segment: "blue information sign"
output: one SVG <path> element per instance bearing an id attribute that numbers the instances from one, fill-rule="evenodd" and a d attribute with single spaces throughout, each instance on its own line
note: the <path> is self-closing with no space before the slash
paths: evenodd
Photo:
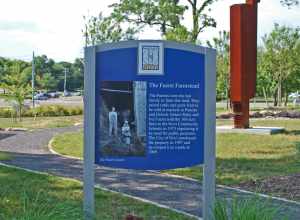
<path id="1" fill-rule="evenodd" d="M 209 65 L 210 59 L 208 55 L 215 51 L 199 46 L 182 44 L 165 41 L 129 41 L 97 46 L 95 52 L 95 163 L 102 165 L 122 168 L 160 170 L 191 166 L 204 163 L 204 147 L 209 144 L 205 137 L 208 124 L 209 103 L 215 104 L 215 100 L 210 101 L 207 86 L 210 86 L 208 74 L 210 70 Z M 214 65 L 211 70 L 214 71 Z"/>

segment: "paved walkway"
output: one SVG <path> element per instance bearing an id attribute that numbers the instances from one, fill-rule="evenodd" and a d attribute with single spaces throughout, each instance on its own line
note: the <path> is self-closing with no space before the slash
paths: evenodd
<path id="1" fill-rule="evenodd" d="M 128 194 L 132 196 L 143 198 L 200 217 L 202 216 L 201 209 L 202 204 L 201 199 L 201 184 L 195 181 L 182 178 L 173 177 L 149 171 L 138 171 L 119 169 L 114 169 L 105 167 L 95 166 L 95 179 L 96 183 L 108 189 Z M 81 128 L 75 127 L 69 128 L 59 128 L 38 130 L 31 132 L 12 132 L 8 135 L 0 131 L 0 151 L 5 151 L 13 154 L 13 159 L 8 161 L 1 161 L 2 163 L 41 172 L 45 172 L 59 176 L 72 178 L 82 180 L 82 160 L 67 158 L 52 154 L 47 150 L 47 145 L 51 138 L 56 134 L 66 132 L 79 130 Z M 297 203 L 261 197 L 262 200 L 265 200 L 274 206 L 280 209 L 280 214 L 277 219 L 282 219 L 282 217 L 288 215 L 288 219 L 295 220 L 300 219 L 300 205 Z M 222 187 L 217 187 L 217 198 L 244 198 L 253 195 L 236 190 Z"/>

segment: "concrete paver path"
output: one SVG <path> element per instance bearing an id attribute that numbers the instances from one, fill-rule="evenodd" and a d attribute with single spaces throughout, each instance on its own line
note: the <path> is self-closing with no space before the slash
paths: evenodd
<path id="1" fill-rule="evenodd" d="M 139 171 L 101 167 L 95 165 L 95 183 L 105 188 L 148 200 L 200 217 L 202 216 L 201 208 L 202 204 L 201 199 L 202 192 L 201 190 L 202 186 L 199 182 L 188 179 L 166 175 L 149 171 Z M 83 165 L 81 160 L 63 157 L 59 155 L 52 154 L 47 147 L 48 143 L 53 136 L 60 133 L 80 130 L 80 127 L 70 127 L 66 128 L 60 128 L 44 129 L 27 132 L 9 132 L 11 133 L 0 132 L 0 151 L 8 152 L 13 155 L 13 160 L 0 161 L 2 163 L 41 172 L 46 172 L 54 175 L 82 180 Z M 280 214 L 277 219 L 282 219 L 283 216 L 288 216 L 288 219 L 295 220 L 300 219 L 300 203 L 292 202 L 283 200 L 261 197 L 261 199 L 266 201 L 275 207 L 280 209 Z M 229 188 L 217 186 L 217 198 L 236 198 L 240 199 L 254 195 L 252 194 Z"/>

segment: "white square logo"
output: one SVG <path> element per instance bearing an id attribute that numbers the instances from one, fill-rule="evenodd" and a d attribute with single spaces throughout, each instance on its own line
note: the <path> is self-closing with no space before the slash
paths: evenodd
<path id="1" fill-rule="evenodd" d="M 161 43 L 153 43 L 141 42 L 143 43 L 139 43 L 138 60 L 138 74 L 143 75 L 163 75 L 163 44 Z"/>

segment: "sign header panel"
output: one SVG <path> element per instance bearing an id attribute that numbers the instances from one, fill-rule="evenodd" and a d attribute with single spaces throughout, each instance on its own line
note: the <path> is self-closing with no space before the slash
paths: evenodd
<path id="1" fill-rule="evenodd" d="M 204 136 L 205 124 L 205 98 L 210 94 L 205 94 L 206 78 L 206 56 L 211 50 L 202 47 L 162 41 L 130 41 L 98 46 L 96 52 L 96 96 L 95 100 L 96 106 L 95 120 L 96 124 L 95 145 L 95 159 L 97 164 L 122 168 L 160 170 L 191 166 L 204 163 L 204 146 L 205 140 Z"/>

